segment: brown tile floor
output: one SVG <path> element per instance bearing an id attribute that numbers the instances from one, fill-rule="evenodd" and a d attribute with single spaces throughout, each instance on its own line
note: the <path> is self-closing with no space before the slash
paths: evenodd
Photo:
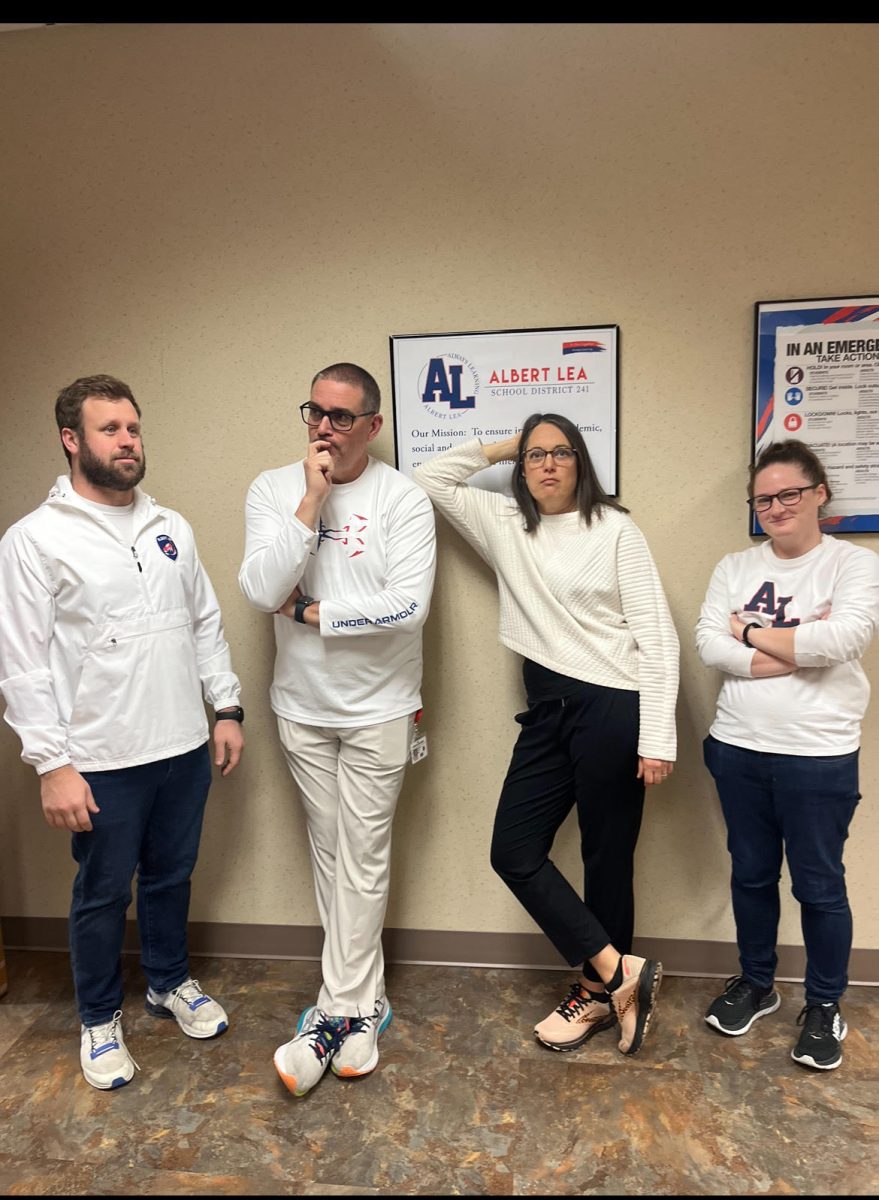
<path id="1" fill-rule="evenodd" d="M 10 990 L 0 1004 L 0 1193 L 10 1195 L 345 1195 L 614 1195 L 877 1194 L 877 1113 L 879 1097 L 878 989 L 850 988 L 844 1004 L 850 1029 L 841 1070 L 818 1073 L 799 1068 L 789 1057 L 802 989 L 782 983 L 782 1008 L 741 1039 L 723 1038 L 700 1019 L 719 981 L 665 977 L 655 1023 L 641 1052 L 629 1059 L 619 1054 L 613 1032 L 600 1033 L 580 1051 L 562 1056 L 533 1042 L 530 1027 L 561 998 L 568 978 L 560 972 L 391 965 L 387 981 L 396 1017 L 382 1039 L 380 1068 L 369 1078 L 344 1082 L 329 1073 L 309 1096 L 296 1100 L 283 1088 L 271 1064 L 272 1050 L 291 1035 L 297 1013 L 314 999 L 319 979 L 317 963 L 218 959 L 195 959 L 194 974 L 228 1007 L 231 1029 L 216 1041 L 187 1040 L 173 1023 L 153 1019 L 143 1010 L 143 981 L 136 958 L 125 957 L 127 1043 L 142 1069 L 124 1089 L 100 1093 L 84 1082 L 78 1067 L 78 1031 L 66 954 L 8 951 Z"/>

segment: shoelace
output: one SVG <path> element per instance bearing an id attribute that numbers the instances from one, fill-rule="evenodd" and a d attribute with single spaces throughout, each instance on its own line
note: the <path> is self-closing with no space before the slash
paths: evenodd
<path id="1" fill-rule="evenodd" d="M 817 1039 L 827 1033 L 834 1037 L 838 1037 L 838 1030 L 835 1025 L 839 1010 L 835 1005 L 827 1005 L 814 1004 L 804 1006 L 797 1018 L 796 1025 L 804 1027 L 804 1031 Z"/>
<path id="2" fill-rule="evenodd" d="M 190 978 L 173 990 L 172 995 L 176 995 L 192 1010 L 205 1003 L 210 1002 L 210 997 L 205 994 L 201 988 L 198 980 Z"/>
<path id="3" fill-rule="evenodd" d="M 91 1047 L 90 1056 L 92 1060 L 113 1049 L 122 1049 L 117 1036 L 117 1028 L 122 1017 L 122 1010 L 116 1010 L 111 1021 L 103 1025 L 88 1027 Z M 139 1066 L 126 1048 L 126 1051 L 135 1069 L 140 1070 Z"/>
<path id="4" fill-rule="evenodd" d="M 727 979 L 724 990 L 723 998 L 726 1003 L 732 1004 L 744 994 L 750 994 L 754 989 L 752 984 L 742 975 L 737 975 Z"/>
<path id="5" fill-rule="evenodd" d="M 349 1023 L 350 1027 L 349 1034 L 358 1033 L 368 1031 L 370 1025 L 376 1023 L 379 1018 L 381 1004 L 377 1003 L 375 1008 L 372 1013 L 364 1016 L 349 1018 Z"/>
<path id="6" fill-rule="evenodd" d="M 331 1017 L 319 1012 L 318 1018 L 310 1028 L 302 1031 L 299 1036 L 310 1040 L 312 1049 L 316 1057 L 321 1061 L 328 1056 L 332 1057 L 338 1050 L 351 1029 L 351 1021 L 346 1017 Z"/>
<path id="7" fill-rule="evenodd" d="M 98 1055 L 107 1051 L 120 1048 L 116 1033 L 118 1024 L 122 1016 L 121 1010 L 117 1010 L 110 1022 L 101 1025 L 88 1028 L 91 1045 L 91 1055 L 93 1059 Z"/>
<path id="8" fill-rule="evenodd" d="M 575 981 L 571 986 L 567 995 L 555 1011 L 568 1022 L 578 1017 L 591 1001 L 584 993 L 584 991 L 579 983 Z"/>

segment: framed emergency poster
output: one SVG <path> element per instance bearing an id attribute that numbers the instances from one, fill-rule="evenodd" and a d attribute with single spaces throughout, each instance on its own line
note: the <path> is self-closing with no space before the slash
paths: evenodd
<path id="1" fill-rule="evenodd" d="M 756 302 L 755 310 L 754 386 L 752 463 L 767 445 L 794 437 L 808 444 L 823 462 L 833 495 L 821 524 L 827 532 L 879 532 L 879 295 L 868 296 Z M 755 514 L 750 515 L 750 534 L 764 534 Z"/>

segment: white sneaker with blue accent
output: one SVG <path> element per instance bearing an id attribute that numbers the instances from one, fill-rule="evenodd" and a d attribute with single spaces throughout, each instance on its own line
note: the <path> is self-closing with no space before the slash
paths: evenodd
<path id="1" fill-rule="evenodd" d="M 187 1036 L 198 1039 L 213 1038 L 228 1029 L 228 1017 L 222 1006 L 203 991 L 196 979 L 189 978 L 167 993 L 158 993 L 148 987 L 145 1008 L 151 1015 L 165 1019 L 174 1019 Z"/>
<path id="2" fill-rule="evenodd" d="M 390 1024 L 393 1015 L 391 1006 L 385 994 L 376 1001 L 374 1011 L 365 1017 L 350 1017 L 350 1031 L 343 1044 L 332 1060 L 332 1070 L 338 1076 L 344 1078 L 356 1078 L 368 1074 L 374 1070 L 379 1061 L 378 1038 Z"/>
<path id="3" fill-rule="evenodd" d="M 275 1068 L 287 1089 L 296 1096 L 304 1096 L 320 1080 L 333 1058 L 338 1053 L 350 1031 L 351 1023 L 346 1016 L 329 1016 L 315 1005 L 303 1011 L 298 1020 L 294 1037 L 275 1051 L 273 1058 Z"/>
<path id="4" fill-rule="evenodd" d="M 81 1066 L 85 1079 L 96 1088 L 104 1090 L 114 1089 L 125 1085 L 132 1079 L 135 1069 L 139 1069 L 126 1047 L 121 1026 L 122 1011 L 117 1009 L 110 1022 L 88 1027 L 81 1025 Z"/>

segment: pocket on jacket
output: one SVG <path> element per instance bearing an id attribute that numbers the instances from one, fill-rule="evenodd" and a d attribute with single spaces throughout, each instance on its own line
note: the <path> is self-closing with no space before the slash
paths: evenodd
<path id="1" fill-rule="evenodd" d="M 68 736 L 73 761 L 111 761 L 164 750 L 194 739 L 206 725 L 190 615 L 184 608 L 104 625 L 92 641 L 84 658 L 72 706 Z"/>

